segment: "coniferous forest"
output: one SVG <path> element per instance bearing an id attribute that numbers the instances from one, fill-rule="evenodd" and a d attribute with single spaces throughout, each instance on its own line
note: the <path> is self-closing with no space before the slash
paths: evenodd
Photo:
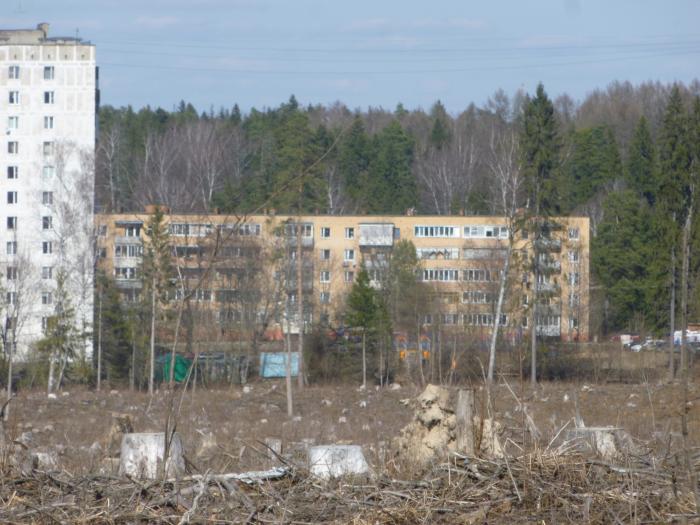
<path id="1" fill-rule="evenodd" d="M 342 104 L 302 106 L 294 96 L 277 107 L 254 109 L 244 113 L 237 107 L 201 110 L 183 101 L 174 110 L 101 107 L 99 114 L 99 141 L 97 149 L 97 207 L 99 211 L 141 211 L 146 204 L 158 203 L 178 212 L 214 212 L 258 213 L 270 209 L 280 211 L 333 214 L 402 214 L 412 207 L 418 214 L 501 214 L 489 164 L 497 148 L 494 142 L 506 132 L 517 137 L 523 165 L 529 144 L 542 138 L 527 134 L 525 111 L 537 99 L 553 111 L 548 158 L 552 175 L 546 205 L 550 214 L 581 215 L 591 217 L 592 332 L 605 334 L 617 331 L 663 333 L 668 327 L 672 289 L 680 302 L 680 286 L 687 286 L 689 321 L 700 321 L 700 228 L 697 202 L 700 190 L 700 81 L 688 85 L 616 82 L 577 101 L 565 94 L 550 94 L 543 85 L 534 93 L 497 91 L 482 107 L 470 104 L 460 113 L 449 113 L 438 100 L 429 109 L 383 108 L 351 109 Z M 690 255 L 689 277 L 682 280 L 680 255 L 687 248 Z M 303 175 L 303 199 L 291 184 Z M 527 207 L 528 192 L 523 190 L 522 207 Z"/>

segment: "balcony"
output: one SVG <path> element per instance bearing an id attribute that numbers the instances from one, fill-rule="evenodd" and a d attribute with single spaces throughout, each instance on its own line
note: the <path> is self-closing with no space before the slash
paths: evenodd
<path id="1" fill-rule="evenodd" d="M 389 247 L 393 246 L 394 232 L 394 223 L 373 223 L 371 224 L 360 224 L 360 230 L 359 243 L 360 247 Z"/>
<path id="2" fill-rule="evenodd" d="M 309 249 L 314 247 L 314 237 L 304 237 L 304 235 L 301 239 L 301 245 L 303 249 Z M 291 236 L 293 237 L 287 237 L 287 246 L 294 248 L 298 245 L 298 238 Z"/>
<path id="3" fill-rule="evenodd" d="M 544 252 L 559 252 L 561 249 L 561 240 L 557 239 L 546 238 L 542 238 L 535 242 L 535 246 L 539 251 Z"/>

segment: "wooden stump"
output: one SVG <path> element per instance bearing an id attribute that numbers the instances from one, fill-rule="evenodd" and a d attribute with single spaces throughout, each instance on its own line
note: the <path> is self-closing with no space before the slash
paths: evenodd
<path id="1" fill-rule="evenodd" d="M 178 477 L 184 473 L 184 461 L 182 444 L 179 434 L 175 433 L 172 437 L 168 452 L 168 457 L 164 458 L 165 454 L 165 433 L 130 433 L 123 436 L 121 448 L 119 474 L 146 479 L 156 479 L 163 475 L 167 478 L 172 477 Z M 165 464 L 163 469 L 164 460 Z"/>

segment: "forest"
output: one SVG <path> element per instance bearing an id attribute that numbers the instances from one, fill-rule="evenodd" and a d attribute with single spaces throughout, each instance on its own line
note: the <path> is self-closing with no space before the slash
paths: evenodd
<path id="1" fill-rule="evenodd" d="M 276 108 L 252 109 L 244 114 L 238 106 L 202 111 L 183 101 L 173 110 L 104 106 L 99 110 L 99 141 L 96 154 L 97 212 L 141 211 L 146 204 L 166 205 L 174 212 L 234 212 L 244 214 L 269 210 L 331 214 L 402 214 L 412 209 L 419 214 L 502 214 L 491 162 L 499 139 L 507 133 L 519 138 L 517 156 L 524 169 L 538 163 L 527 152 L 545 152 L 549 176 L 545 211 L 552 215 L 585 215 L 592 220 L 592 328 L 603 334 L 624 331 L 665 334 L 675 313 L 688 311 L 688 321 L 700 321 L 700 229 L 698 225 L 696 181 L 700 181 L 700 80 L 685 84 L 615 82 L 576 101 L 566 94 L 550 97 L 542 85 L 536 94 L 495 92 L 481 108 L 471 103 L 460 113 L 452 114 L 437 100 L 429 110 L 408 110 L 399 103 L 393 111 L 381 108 L 351 109 L 342 104 L 301 106 L 294 96 Z M 545 138 L 526 130 L 526 110 L 536 98 L 552 111 Z M 531 205 L 527 183 L 518 198 L 521 208 Z M 289 188 L 297 180 L 302 180 L 303 198 Z"/>

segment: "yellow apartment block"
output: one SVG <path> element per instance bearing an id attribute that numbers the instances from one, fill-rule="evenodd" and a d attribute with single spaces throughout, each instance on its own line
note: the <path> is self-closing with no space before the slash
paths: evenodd
<path id="1" fill-rule="evenodd" d="M 195 215 L 167 215 L 163 218 L 169 232 L 173 261 L 173 301 L 185 298 L 199 309 L 200 320 L 196 323 L 205 338 L 218 331 L 206 325 L 205 318 L 215 326 L 245 331 L 247 326 L 262 325 L 267 333 L 298 332 L 299 291 L 302 297 L 306 330 L 316 321 L 334 327 L 342 325 L 344 302 L 363 263 L 368 270 L 373 286 L 381 287 L 382 273 L 389 264 L 393 247 L 402 240 L 413 242 L 420 265 L 419 278 L 427 285 L 426 309 L 420 320 L 427 330 L 436 325 L 445 330 L 466 330 L 489 334 L 495 322 L 495 309 L 508 245 L 513 248 L 501 323 L 504 336 L 522 336 L 531 327 L 534 290 L 538 290 L 537 329 L 541 336 L 584 341 L 589 339 L 589 219 L 584 217 L 549 218 L 550 231 L 537 241 L 540 263 L 536 279 L 533 270 L 534 238 L 525 227 L 513 227 L 512 233 L 505 217 L 483 216 L 351 216 L 262 214 L 243 217 L 219 214 Z M 141 268 L 144 243 L 148 244 L 149 213 L 137 214 L 104 214 L 96 216 L 101 269 L 113 276 L 126 302 L 138 299 L 142 287 Z M 302 286 L 297 285 L 301 260 Z"/>

